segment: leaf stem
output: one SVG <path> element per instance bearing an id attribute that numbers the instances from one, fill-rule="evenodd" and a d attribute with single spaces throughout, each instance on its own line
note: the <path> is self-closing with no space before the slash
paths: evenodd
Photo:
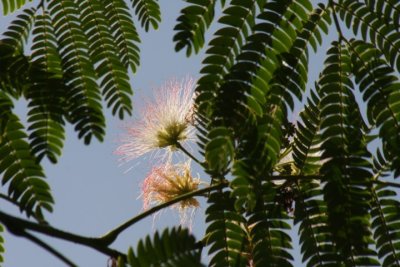
<path id="1" fill-rule="evenodd" d="M 335 4 L 333 0 L 329 0 L 329 6 L 332 8 L 332 12 L 335 26 L 337 30 L 339 37 L 339 39 L 345 39 L 345 38 L 341 29 L 339 21 L 337 17 L 337 14 L 336 14 L 334 6 Z"/>
<path id="2" fill-rule="evenodd" d="M 25 231 L 23 231 L 16 234 L 22 236 L 28 239 L 44 249 L 59 259 L 66 264 L 71 267 L 76 267 L 79 265 L 77 265 L 70 260 L 65 256 L 49 245 L 40 239 L 33 235 Z"/>
<path id="3" fill-rule="evenodd" d="M 306 180 L 313 180 L 311 179 L 318 180 L 322 180 L 324 176 L 320 175 L 274 175 L 269 177 L 268 176 L 268 180 L 273 180 L 271 181 L 278 180 L 282 180 L 284 179 L 293 181 Z M 372 184 L 376 184 L 390 186 L 398 188 L 400 188 L 400 183 L 396 183 L 387 181 L 377 180 L 371 180 L 370 183 Z"/>
<path id="4" fill-rule="evenodd" d="M 203 166 L 203 163 L 201 162 L 195 157 L 187 150 L 178 142 L 177 141 L 176 146 L 179 149 L 185 154 L 201 166 Z"/>
<path id="5" fill-rule="evenodd" d="M 152 208 L 130 219 L 124 223 L 114 229 L 110 231 L 101 238 L 102 242 L 106 244 L 110 244 L 114 242 L 121 232 L 122 232 L 137 222 L 146 217 L 164 208 L 179 202 L 197 195 L 201 195 L 207 192 L 218 189 L 228 186 L 228 181 L 223 181 L 223 182 L 210 186 L 194 191 L 184 194 L 170 201 L 163 203 Z"/>
<path id="6" fill-rule="evenodd" d="M 10 203 L 19 207 L 20 207 L 19 203 L 15 201 L 11 198 L 8 196 L 4 194 L 0 193 L 0 199 L 3 199 Z"/>

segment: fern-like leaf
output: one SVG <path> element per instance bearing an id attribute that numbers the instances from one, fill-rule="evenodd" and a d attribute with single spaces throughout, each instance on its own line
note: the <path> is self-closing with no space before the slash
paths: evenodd
<path id="1" fill-rule="evenodd" d="M 329 10 L 322 4 L 310 13 L 312 6 L 308 1 L 303 1 L 303 6 L 298 3 L 294 4 L 290 7 L 293 11 L 285 16 L 295 16 L 301 18 L 298 20 L 288 21 L 294 26 L 288 27 L 282 27 L 282 32 L 279 32 L 280 35 L 299 31 L 298 36 L 294 39 L 283 38 L 278 35 L 278 39 L 287 46 L 281 55 L 283 62 L 275 72 L 274 77 L 269 84 L 271 91 L 277 91 L 286 92 L 285 100 L 293 110 L 294 106 L 292 98 L 289 94 L 296 96 L 300 101 L 302 97 L 308 80 L 307 73 L 308 75 L 308 43 L 316 50 L 317 45 L 322 45 L 321 30 L 328 34 L 328 29 L 331 22 Z"/>
<path id="2" fill-rule="evenodd" d="M 359 31 L 361 31 L 361 35 L 364 41 L 373 43 L 383 54 L 392 67 L 396 67 L 399 72 L 400 68 L 400 32 L 396 28 L 393 23 L 382 23 L 382 16 L 370 10 L 365 3 L 349 0 L 340 0 L 335 6 L 339 11 L 341 18 L 345 20 L 347 27 L 352 28 L 353 32 L 357 35 Z"/>
<path id="3" fill-rule="evenodd" d="M 110 24 L 110 29 L 114 39 L 120 60 L 126 68 L 130 67 L 133 72 L 136 72 L 136 70 L 139 65 L 140 58 L 139 55 L 139 48 L 136 44 L 140 42 L 139 36 L 137 32 L 127 5 L 124 0 L 113 0 L 105 2 L 105 15 Z"/>
<path id="4" fill-rule="evenodd" d="M 32 151 L 39 161 L 45 156 L 53 163 L 57 163 L 57 157 L 61 155 L 61 151 L 63 147 L 64 135 L 64 115 L 65 97 L 66 89 L 63 82 L 63 75 L 61 67 L 61 60 L 57 50 L 57 43 L 53 28 L 48 13 L 44 11 L 43 15 L 36 16 L 35 27 L 33 32 L 32 59 L 34 64 L 30 71 L 31 84 L 26 91 L 26 96 L 29 101 L 29 110 L 28 115 L 29 129 L 31 132 L 29 137 Z"/>
<path id="5" fill-rule="evenodd" d="M 105 124 L 102 111 L 100 91 L 96 81 L 96 74 L 94 70 L 88 54 L 89 47 L 87 45 L 88 41 L 80 26 L 78 7 L 74 1 L 69 0 L 65 1 L 54 1 L 50 2 L 48 7 L 50 12 L 52 23 L 54 25 L 59 51 L 62 61 L 62 67 L 67 87 L 69 87 L 67 98 L 67 107 L 70 113 L 68 117 L 71 122 L 75 125 L 75 129 L 79 132 L 78 137 L 84 139 L 85 144 L 89 144 L 93 135 L 99 140 L 103 140 Z"/>
<path id="6" fill-rule="evenodd" d="M 0 40 L 0 88 L 14 98 L 17 99 L 21 96 L 26 87 L 30 84 L 29 79 L 29 70 L 30 64 L 28 58 L 21 54 L 21 51 L 16 51 L 13 46 Z"/>
<path id="7" fill-rule="evenodd" d="M 175 266 L 179 267 L 190 266 L 205 266 L 201 264 L 201 256 L 200 251 L 196 244 L 195 238 L 189 233 L 187 229 L 174 228 L 171 230 L 166 229 L 161 236 L 158 232 L 156 232 L 152 241 L 148 235 L 145 240 L 146 241 L 140 240 L 137 247 L 136 254 L 130 247 L 127 258 L 129 266 L 135 267 L 160 266 Z"/>
<path id="8" fill-rule="evenodd" d="M 367 116 L 371 125 L 376 125 L 379 130 L 379 135 L 382 139 L 384 152 L 386 152 L 389 160 L 393 162 L 392 169 L 396 171 L 396 177 L 400 170 L 399 166 L 400 160 L 400 111 L 397 107 L 400 103 L 400 83 L 394 71 L 386 62 L 382 57 L 380 51 L 371 45 L 361 41 L 354 40 L 349 44 L 351 45 L 352 59 L 354 66 L 354 73 L 364 99 L 367 103 Z"/>
<path id="9" fill-rule="evenodd" d="M 92 1 L 80 1 L 79 4 L 82 26 L 88 38 L 89 53 L 92 63 L 96 66 L 95 70 L 101 82 L 102 94 L 107 102 L 107 106 L 112 108 L 113 115 L 118 114 L 121 120 L 125 114 L 131 115 L 132 104 L 130 99 L 133 93 L 130 86 L 127 70 L 119 59 L 117 50 L 115 47 L 107 18 L 103 15 L 104 9 L 100 2 L 96 0 Z"/>
<path id="10" fill-rule="evenodd" d="M 211 98 L 223 80 L 224 77 L 235 62 L 235 59 L 241 51 L 246 39 L 251 32 L 254 25 L 256 13 L 255 13 L 257 2 L 255 1 L 232 1 L 229 6 L 223 12 L 224 15 L 217 21 L 223 26 L 214 34 L 214 38 L 209 43 L 210 48 L 206 52 L 207 56 L 203 62 L 204 66 L 200 72 L 204 75 L 199 79 L 196 91 L 201 92 L 201 96 L 196 99 L 198 105 L 199 111 L 206 112 L 212 104 Z"/>
<path id="11" fill-rule="evenodd" d="M 399 244 L 400 238 L 399 222 L 400 212 L 400 201 L 397 200 L 398 196 L 395 191 L 386 188 L 378 185 L 373 193 L 374 199 L 371 214 L 373 218 L 372 225 L 374 232 L 374 237 L 376 241 L 376 245 L 378 250 L 378 254 L 382 261 L 382 266 L 400 266 L 400 248 Z"/>
<path id="12" fill-rule="evenodd" d="M 161 15 L 160 8 L 157 2 L 157 0 L 131 0 L 133 9 L 135 10 L 135 14 L 137 15 L 142 27 L 147 31 L 150 29 L 150 25 L 154 28 L 152 29 L 157 29 L 158 27 L 158 23 L 161 22 Z"/>
<path id="13" fill-rule="evenodd" d="M 6 15 L 15 11 L 21 8 L 25 5 L 27 1 L 25 0 L 2 0 L 3 11 L 3 15 Z M 33 0 L 29 0 L 30 3 Z"/>
<path id="14" fill-rule="evenodd" d="M 219 127 L 212 129 L 206 138 L 210 141 L 206 144 L 205 151 L 206 149 L 205 157 L 208 164 L 207 166 L 208 172 L 213 173 L 225 173 L 227 170 L 231 161 L 233 160 L 234 148 L 232 142 L 232 137 L 231 137 L 228 129 L 224 127 Z"/>
<path id="15" fill-rule="evenodd" d="M 291 239 L 288 233 L 291 227 L 287 222 L 289 218 L 283 206 L 276 202 L 277 193 L 270 182 L 267 182 L 262 185 L 262 194 L 253 212 L 249 214 L 248 225 L 250 238 L 251 258 L 254 266 L 258 267 L 279 266 L 293 266 L 291 262 L 293 258 L 289 251 L 292 247 L 291 243 Z"/>
<path id="16" fill-rule="evenodd" d="M 400 230 L 399 226 L 400 222 L 400 201 L 398 201 L 398 194 L 389 187 L 383 184 L 384 185 L 377 185 L 372 188 L 372 193 L 373 197 L 371 214 L 372 216 L 372 224 L 378 255 L 381 260 L 383 266 L 400 266 Z M 388 175 L 388 171 L 390 168 L 390 164 L 382 153 L 378 150 L 374 159 L 374 179 L 381 179 Z"/>
<path id="17" fill-rule="evenodd" d="M 298 123 L 296 129 L 294 136 L 293 149 L 293 156 L 294 162 L 301 174 L 310 175 L 314 175 L 319 173 L 320 165 L 320 146 L 319 148 L 320 140 L 320 135 L 319 131 L 320 123 L 320 116 L 318 106 L 320 100 L 316 94 L 312 91 L 309 99 L 308 104 L 300 114 L 301 122 Z"/>
<path id="18" fill-rule="evenodd" d="M 215 10 L 214 12 L 216 1 L 214 0 L 207 0 L 201 1 L 185 0 L 192 5 L 186 7 L 181 10 L 181 15 L 177 19 L 178 22 L 174 29 L 177 33 L 175 34 L 173 39 L 176 43 L 175 48 L 176 51 L 180 51 L 186 47 L 186 55 L 190 56 L 193 50 L 197 54 L 204 45 L 205 32 L 213 21 Z"/>
<path id="19" fill-rule="evenodd" d="M 296 201 L 295 210 L 295 224 L 300 223 L 299 228 L 299 235 L 301 247 L 301 251 L 303 256 L 302 261 L 307 263 L 307 267 L 328 266 L 339 266 L 340 258 L 337 253 L 335 246 L 334 239 L 330 230 L 327 213 L 327 206 L 323 199 L 323 193 L 321 187 L 320 181 L 312 180 L 310 181 L 302 181 L 296 182 L 295 189 L 297 191 L 295 201 Z"/>
<path id="20" fill-rule="evenodd" d="M 399 31 L 400 23 L 400 4 L 398 1 L 394 0 L 369 0 L 365 1 L 370 10 L 370 11 L 376 13 L 381 19 L 382 17 L 386 24 L 393 24 L 395 27 L 397 31 Z"/>
<path id="21" fill-rule="evenodd" d="M 2 41 L 12 46 L 15 50 L 19 50 L 20 53 L 22 53 L 24 49 L 24 45 L 27 41 L 30 30 L 33 24 L 36 10 L 33 8 L 29 9 L 26 9 L 19 15 L 17 17 L 14 21 L 12 21 L 6 32 L 2 33 L 5 37 Z"/>
<path id="22" fill-rule="evenodd" d="M 344 264 L 357 265 L 369 264 L 378 266 L 379 262 L 374 258 L 374 253 L 369 247 L 371 243 L 370 218 L 370 204 L 372 197 L 370 191 L 371 167 L 367 159 L 369 156 L 366 146 L 363 129 L 365 127 L 353 94 L 354 86 L 349 77 L 351 69 L 351 62 L 349 54 L 345 47 L 339 43 L 334 42 L 329 50 L 324 69 L 319 80 L 317 89 L 320 96 L 322 143 L 321 147 L 324 151 L 321 159 L 326 160 L 321 169 L 325 182 L 323 190 L 328 209 L 328 224 L 332 232 L 336 248 L 341 257 Z"/>
<path id="23" fill-rule="evenodd" d="M 229 192 L 221 192 L 219 191 L 211 193 L 208 202 L 210 204 L 206 211 L 206 221 L 209 224 L 206 231 L 206 245 L 211 246 L 208 253 L 212 255 L 209 266 L 247 266 L 249 251 L 245 227 L 245 221 L 241 214 L 237 213 L 232 205 L 233 199 L 229 196 Z"/>
<path id="24" fill-rule="evenodd" d="M 290 51 L 304 22 L 303 18 L 308 19 L 307 12 L 311 6 L 309 1 L 272 1 L 265 4 L 263 11 L 258 17 L 260 21 L 255 27 L 254 33 L 248 37 L 249 42 L 244 47 L 238 57 L 238 61 L 232 68 L 221 87 L 216 103 L 216 117 L 231 118 L 227 121 L 244 142 L 239 144 L 237 160 L 234 167 L 237 174 L 243 174 L 247 176 L 237 176 L 233 182 L 233 193 L 237 198 L 237 206 L 245 204 L 249 210 L 254 206 L 254 199 L 258 198 L 254 194 L 257 190 L 250 188 L 258 185 L 254 180 L 260 177 L 270 175 L 280 153 L 283 137 L 282 126 L 287 122 L 287 106 L 293 106 L 293 100 L 290 92 L 298 88 L 279 88 L 275 79 L 277 72 L 282 65 L 286 64 L 281 58 L 282 53 L 286 53 Z M 286 33 L 274 25 L 279 25 L 290 33 Z M 231 114 L 240 115 L 236 117 Z"/>
<path id="25" fill-rule="evenodd" d="M 307 263 L 307 267 L 328 266 L 336 266 L 339 261 L 335 249 L 334 240 L 328 225 L 327 206 L 323 199 L 323 194 L 320 180 L 314 180 L 300 179 L 293 184 L 295 192 L 295 215 L 294 223 L 299 224 L 299 234 L 301 247 L 301 251 L 303 256 L 302 261 Z M 320 111 L 318 108 L 320 100 L 318 96 L 311 90 L 311 95 L 305 108 L 300 114 L 301 121 L 297 125 L 294 137 L 293 148 L 293 157 L 297 170 L 299 176 L 306 175 L 317 175 L 321 166 L 320 159 L 320 126 L 321 122 L 320 117 Z"/>
<path id="26" fill-rule="evenodd" d="M 0 171 L 3 175 L 2 180 L 2 185 L 8 185 L 8 194 L 14 200 L 19 202 L 19 206 L 21 210 L 26 212 L 28 216 L 35 215 L 35 218 L 43 219 L 43 209 L 51 212 L 53 201 L 48 184 L 44 180 L 45 177 L 41 166 L 37 164 L 36 160 L 31 154 L 29 145 L 26 141 L 26 135 L 23 130 L 23 126 L 16 115 L 11 112 L 12 104 L 6 95 L 0 94 L 0 112 L 1 117 L 0 124 L 1 133 L 0 146 Z"/>

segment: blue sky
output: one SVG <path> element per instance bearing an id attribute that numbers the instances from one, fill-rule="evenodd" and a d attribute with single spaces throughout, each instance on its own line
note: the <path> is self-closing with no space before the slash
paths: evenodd
<path id="1" fill-rule="evenodd" d="M 141 160 L 120 166 L 117 155 L 112 154 L 118 145 L 117 139 L 122 132 L 122 121 L 113 118 L 107 110 L 107 134 L 104 143 L 94 142 L 89 146 L 85 146 L 77 137 L 71 126 L 67 126 L 67 135 L 62 157 L 56 165 L 45 163 L 46 174 L 56 202 L 54 212 L 47 216 L 50 223 L 57 228 L 88 236 L 99 236 L 142 211 L 142 203 L 139 198 L 139 186 L 152 164 L 145 160 Z M 134 93 L 134 109 L 139 106 L 144 96 L 148 96 L 154 87 L 158 87 L 170 79 L 191 76 L 198 79 L 203 54 L 187 58 L 184 52 L 175 53 L 172 40 L 175 21 L 179 14 L 183 1 L 159 1 L 162 9 L 162 23 L 157 31 L 152 30 L 147 33 L 141 31 L 141 65 L 136 74 L 131 77 Z M 5 267 L 40 266 L 65 266 L 59 260 L 26 239 L 15 237 L 5 232 L 4 236 L 6 240 Z M 135 247 L 138 239 L 154 232 L 155 228 L 162 229 L 166 226 L 179 224 L 179 218 L 176 212 L 166 211 L 160 215 L 153 225 L 153 221 L 151 217 L 140 222 L 122 234 L 112 246 L 125 253 L 130 245 Z M 42 237 L 80 266 L 107 266 L 107 257 L 88 248 L 53 239 Z M 204 218 L 205 202 L 195 216 L 193 232 L 200 239 L 205 231 Z M 14 207 L 1 202 L 1 208 L 12 214 L 19 214 L 18 210 Z M 16 109 L 23 117 L 26 111 L 25 102 L 19 102 Z M 322 61 L 315 64 L 316 57 L 312 57 L 312 73 L 321 68 Z M 8 18 L 0 17 L 0 32 L 3 32 L 8 23 Z M 199 172 L 202 179 L 207 180 L 206 176 L 196 167 L 194 172 Z M 294 253 L 297 259 L 296 266 L 301 266 L 298 255 L 297 249 Z M 126 169 L 134 165 L 137 166 L 126 173 Z M 317 75 L 313 75 L 310 80 L 314 80 Z M 0 192 L 5 192 L 4 187 Z"/>

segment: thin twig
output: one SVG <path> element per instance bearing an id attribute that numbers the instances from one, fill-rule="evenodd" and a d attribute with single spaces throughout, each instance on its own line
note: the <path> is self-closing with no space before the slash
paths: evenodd
<path id="1" fill-rule="evenodd" d="M 0 193 L 0 198 L 5 200 L 10 203 L 19 207 L 20 206 L 19 203 L 14 200 L 8 196 L 4 194 Z"/>
<path id="2" fill-rule="evenodd" d="M 203 166 L 203 163 L 201 162 L 195 157 L 187 150 L 178 142 L 176 145 L 177 149 L 178 148 L 189 157 L 197 163 L 202 166 Z"/>
<path id="3" fill-rule="evenodd" d="M 337 17 L 337 14 L 336 14 L 334 6 L 335 4 L 333 0 L 329 0 L 329 4 L 332 9 L 333 16 L 334 20 L 334 23 L 338 33 L 339 37 L 339 39 L 345 39 L 345 38 L 341 29 L 339 21 Z"/>
<path id="4" fill-rule="evenodd" d="M 286 179 L 287 181 L 291 181 L 310 180 L 322 180 L 324 177 L 321 175 L 275 175 L 267 178 L 267 180 L 273 180 L 271 181 L 278 180 L 282 180 Z M 385 185 L 394 187 L 399 188 L 400 188 L 400 183 L 396 183 L 387 181 L 377 180 L 372 180 L 367 183 L 374 184 Z"/>
<path id="5" fill-rule="evenodd" d="M 211 186 L 194 191 L 184 194 L 170 201 L 163 203 L 152 208 L 130 219 L 124 223 L 114 229 L 110 231 L 102 237 L 100 238 L 105 244 L 109 244 L 113 243 L 120 233 L 139 221 L 144 218 L 164 208 L 172 205 L 181 201 L 192 197 L 197 195 L 201 195 L 207 192 L 228 186 L 228 182 L 226 181 Z"/>
<path id="6" fill-rule="evenodd" d="M 25 231 L 21 231 L 23 232 L 19 232 L 18 235 L 22 236 L 28 239 L 44 249 L 48 251 L 48 252 L 56 257 L 62 261 L 66 264 L 71 267 L 75 267 L 79 266 L 75 264 L 70 260 L 62 254 L 52 247 L 40 239 L 33 235 Z"/>

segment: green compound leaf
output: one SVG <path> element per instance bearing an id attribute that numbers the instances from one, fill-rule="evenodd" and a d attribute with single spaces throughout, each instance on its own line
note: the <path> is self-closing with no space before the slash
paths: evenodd
<path id="1" fill-rule="evenodd" d="M 197 267 L 204 266 L 201 262 L 201 256 L 200 251 L 196 244 L 195 238 L 191 235 L 187 229 L 177 228 L 170 229 L 165 229 L 161 236 L 157 231 L 151 240 L 148 235 L 144 240 L 139 241 L 136 251 L 131 248 L 128 251 L 127 257 L 129 266 L 135 267 L 162 266 L 174 266 L 179 267 L 192 266 Z"/>

